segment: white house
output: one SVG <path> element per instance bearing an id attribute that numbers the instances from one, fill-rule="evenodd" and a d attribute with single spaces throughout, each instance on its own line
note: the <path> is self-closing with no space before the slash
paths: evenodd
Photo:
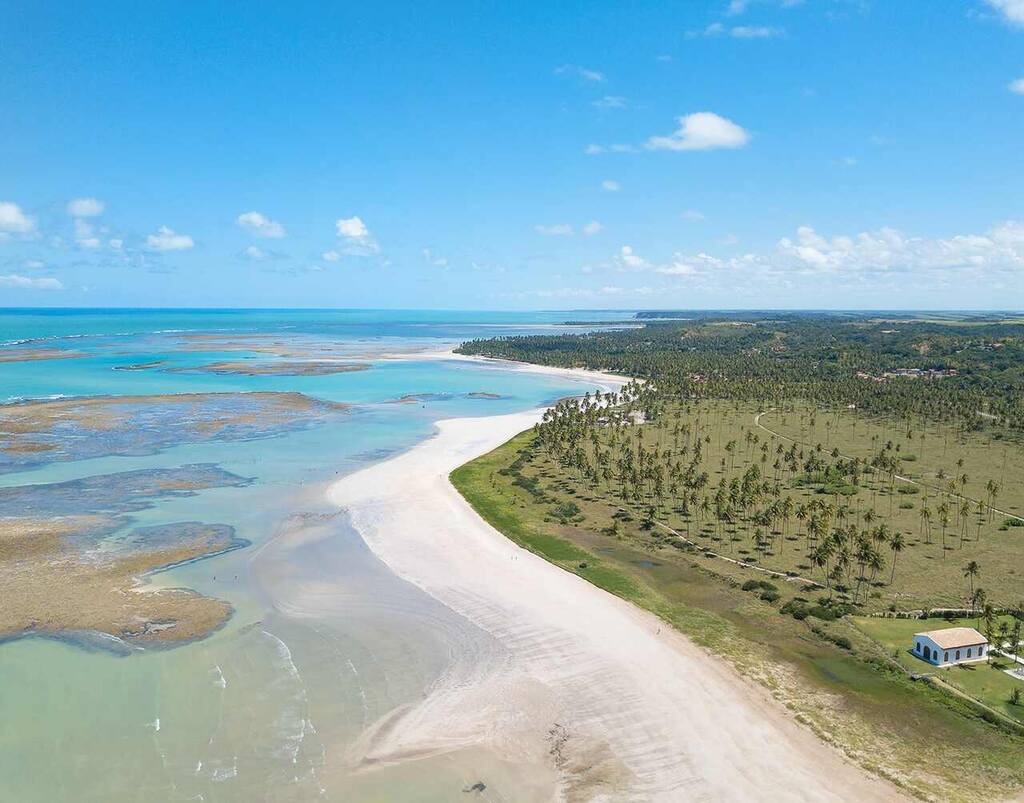
<path id="1" fill-rule="evenodd" d="M 937 666 L 948 666 L 985 660 L 988 649 L 988 641 L 979 631 L 969 627 L 952 627 L 914 634 L 914 645 L 912 651 L 914 655 Z"/>

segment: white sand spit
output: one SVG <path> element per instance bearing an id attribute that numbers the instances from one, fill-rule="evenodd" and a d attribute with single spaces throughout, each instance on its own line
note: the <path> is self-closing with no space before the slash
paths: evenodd
<path id="1" fill-rule="evenodd" d="M 896 789 L 863 773 L 794 722 L 784 710 L 728 667 L 652 616 L 521 549 L 485 523 L 451 486 L 447 476 L 454 468 L 486 452 L 540 420 L 541 410 L 528 413 L 440 422 L 438 434 L 401 455 L 338 480 L 329 490 L 329 499 L 346 510 L 367 544 L 388 567 L 494 637 L 490 652 L 453 657 L 451 670 L 418 704 L 396 711 L 367 731 L 350 759 L 363 769 L 457 750 L 485 748 L 523 766 L 524 790 L 544 778 L 548 786 L 530 799 L 674 801 L 678 800 L 865 801 L 898 799 Z"/>

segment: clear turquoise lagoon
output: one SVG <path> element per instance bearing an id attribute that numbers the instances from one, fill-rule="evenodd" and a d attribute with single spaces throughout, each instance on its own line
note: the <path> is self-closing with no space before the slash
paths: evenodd
<path id="1" fill-rule="evenodd" d="M 440 418 L 492 415 L 528 409 L 592 388 L 563 379 L 433 356 L 469 338 L 564 330 L 569 320 L 628 320 L 628 313 L 508 313 L 365 311 L 0 310 L 0 349 L 70 348 L 83 357 L 0 363 L 0 403 L 39 398 L 287 391 L 351 405 L 343 415 L 260 436 L 172 442 L 124 453 L 51 454 L 24 465 L 0 456 L 0 489 L 42 485 L 133 470 L 208 463 L 253 481 L 243 487 L 209 488 L 193 496 L 155 499 L 149 508 L 131 513 L 131 528 L 195 520 L 230 525 L 249 546 L 155 574 L 151 585 L 189 588 L 230 602 L 235 611 L 226 626 L 204 639 L 172 648 L 106 649 L 87 639 L 24 638 L 0 643 L 0 801 L 252 801 L 256 800 L 425 801 L 460 799 L 463 787 L 485 779 L 493 800 L 515 799 L 515 781 L 496 758 L 464 752 L 353 774 L 347 759 L 363 730 L 397 708 L 420 697 L 445 670 L 454 653 L 470 653 L 483 635 L 381 565 L 348 526 L 342 513 L 323 502 L 326 482 L 409 447 L 429 436 Z M 368 363 L 368 370 L 322 376 L 244 376 L 189 371 L 215 361 L 283 359 L 258 349 L 271 342 Z M 274 538 L 283 531 L 307 535 L 283 549 Z M 118 550 L 123 532 L 96 547 Z M 154 368 L 115 370 L 154 362 Z"/>

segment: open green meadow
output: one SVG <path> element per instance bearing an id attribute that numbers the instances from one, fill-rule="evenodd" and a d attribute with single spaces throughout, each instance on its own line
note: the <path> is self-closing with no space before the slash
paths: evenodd
<path id="1" fill-rule="evenodd" d="M 1016 445 L 934 427 L 918 429 L 904 423 L 867 420 L 852 411 L 817 411 L 801 405 L 765 412 L 750 404 L 706 401 L 664 410 L 655 421 L 620 430 L 597 427 L 581 449 L 590 466 L 568 470 L 561 459 L 543 449 L 531 463 L 536 479 L 570 498 L 565 514 L 588 497 L 625 508 L 608 526 L 614 528 L 635 519 L 645 523 L 650 542 L 678 543 L 668 529 L 697 545 L 716 569 L 736 578 L 757 579 L 759 568 L 782 575 L 781 597 L 850 606 L 861 613 L 983 607 L 986 602 L 1004 610 L 1024 601 L 1024 520 L 1017 516 L 1024 503 L 1024 456 Z"/>
<path id="2" fill-rule="evenodd" d="M 889 650 L 892 657 L 910 672 L 931 674 L 953 687 L 981 701 L 1010 718 L 1021 720 L 1021 706 L 1009 702 L 1014 689 L 1024 696 L 1024 679 L 1011 677 L 1005 670 L 1023 666 L 1004 656 L 992 656 L 989 661 L 942 668 L 938 668 L 913 655 L 908 648 L 915 633 L 947 626 L 978 627 L 977 619 L 951 619 L 947 622 L 887 619 L 872 617 L 852 617 L 855 626 Z M 1012 629 L 1013 619 L 1009 616 L 998 617 L 998 623 Z"/>

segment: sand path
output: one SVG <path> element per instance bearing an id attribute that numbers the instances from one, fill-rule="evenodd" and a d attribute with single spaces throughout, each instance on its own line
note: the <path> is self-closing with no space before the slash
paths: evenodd
<path id="1" fill-rule="evenodd" d="M 862 801 L 898 799 L 896 789 L 863 773 L 798 725 L 762 691 L 653 616 L 518 547 L 484 522 L 448 482 L 449 471 L 493 448 L 540 419 L 541 410 L 510 415 L 441 421 L 436 435 L 403 454 L 340 479 L 329 489 L 329 499 L 346 510 L 367 544 L 388 567 L 491 635 L 496 648 L 469 656 L 453 655 L 451 669 L 417 705 L 393 713 L 366 733 L 350 759 L 366 768 L 447 752 L 485 746 L 537 778 L 551 778 L 543 797 L 564 800 L 741 800 Z"/>

